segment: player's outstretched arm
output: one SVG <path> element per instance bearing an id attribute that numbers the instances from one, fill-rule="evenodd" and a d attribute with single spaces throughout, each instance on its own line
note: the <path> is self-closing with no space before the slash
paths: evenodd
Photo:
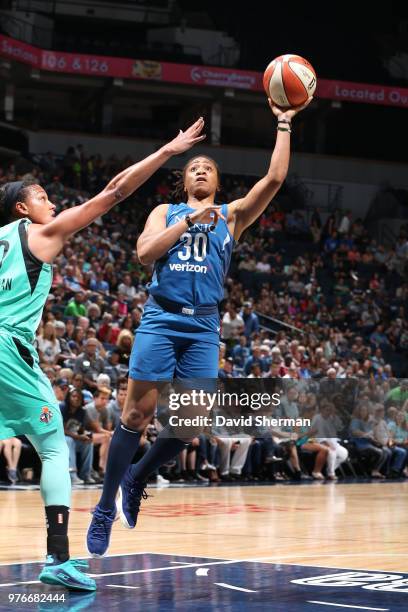
<path id="1" fill-rule="evenodd" d="M 183 153 L 206 137 L 202 133 L 204 122 L 202 116 L 184 132 L 180 130 L 179 135 L 154 153 L 123 171 L 113 178 L 101 192 L 91 199 L 83 204 L 64 211 L 48 224 L 44 225 L 34 225 L 29 231 L 29 245 L 34 254 L 43 261 L 50 261 L 58 254 L 67 238 L 87 226 L 100 216 L 105 214 L 117 204 L 129 196 L 149 178 L 166 162 L 174 155 Z"/>
<path id="2" fill-rule="evenodd" d="M 244 198 L 232 202 L 229 206 L 229 212 L 235 219 L 234 239 L 238 239 L 244 230 L 254 222 L 263 212 L 282 185 L 287 175 L 290 156 L 290 123 L 292 118 L 300 111 L 308 106 L 312 99 L 312 97 L 301 107 L 284 110 L 276 106 L 269 100 L 269 104 L 273 113 L 277 118 L 279 122 L 285 122 L 278 125 L 277 137 L 269 168 L 267 174 L 255 184 Z"/>

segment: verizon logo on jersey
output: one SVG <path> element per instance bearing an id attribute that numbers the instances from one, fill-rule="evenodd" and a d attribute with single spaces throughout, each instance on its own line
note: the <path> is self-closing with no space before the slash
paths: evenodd
<path id="1" fill-rule="evenodd" d="M 207 266 L 203 265 L 198 265 L 190 263 L 182 263 L 184 264 L 176 263 L 171 263 L 170 262 L 169 267 L 171 271 L 177 271 L 196 272 L 206 274 L 208 269 Z"/>

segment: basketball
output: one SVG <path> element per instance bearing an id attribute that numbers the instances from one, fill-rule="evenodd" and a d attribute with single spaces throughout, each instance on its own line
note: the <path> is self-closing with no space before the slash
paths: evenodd
<path id="1" fill-rule="evenodd" d="M 291 54 L 285 54 L 274 59 L 267 67 L 264 73 L 263 80 L 263 85 L 267 95 L 278 107 L 296 107 L 305 103 L 309 97 L 313 95 L 315 91 L 317 82 L 315 70 L 309 62 L 300 56 Z"/>

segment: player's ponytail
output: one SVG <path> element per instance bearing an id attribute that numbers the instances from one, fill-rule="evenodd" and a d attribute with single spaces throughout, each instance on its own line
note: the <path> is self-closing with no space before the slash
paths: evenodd
<path id="1" fill-rule="evenodd" d="M 29 187 L 37 183 L 31 179 L 24 179 L 26 180 L 9 182 L 0 187 L 0 226 L 6 225 L 12 221 L 14 214 L 14 207 L 17 202 L 24 202 L 29 192 Z"/>
<path id="2" fill-rule="evenodd" d="M 184 186 L 184 168 L 183 171 L 177 170 L 173 171 L 173 175 L 174 179 L 173 189 L 171 193 L 171 200 L 173 204 L 181 203 L 185 197 L 186 194 Z"/>

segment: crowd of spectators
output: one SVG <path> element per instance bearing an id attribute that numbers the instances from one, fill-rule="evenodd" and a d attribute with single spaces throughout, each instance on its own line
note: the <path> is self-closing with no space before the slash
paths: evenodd
<path id="1" fill-rule="evenodd" d="M 378 244 L 367 232 L 362 219 L 354 219 L 351 211 L 307 211 L 291 206 L 290 181 L 260 218 L 235 247 L 220 309 L 221 323 L 219 378 L 279 378 L 292 385 L 341 383 L 351 378 L 369 386 L 366 412 L 359 401 L 353 420 L 344 423 L 343 438 L 353 439 L 353 451 L 367 451 L 357 439 L 370 439 L 369 454 L 378 458 L 372 470 L 375 475 L 404 474 L 407 455 L 385 449 L 404 448 L 407 442 L 407 407 L 401 397 L 388 401 L 401 387 L 398 379 L 408 375 L 408 237 L 404 227 L 393 248 Z M 171 200 L 173 175 L 163 169 L 134 196 L 70 240 L 55 261 L 53 282 L 36 339 L 41 365 L 53 385 L 63 412 L 73 482 L 97 482 L 103 478 L 110 438 L 123 405 L 129 358 L 143 311 L 151 269 L 140 264 L 135 251 L 136 240 L 152 207 Z M 276 469 L 266 470 L 267 464 L 290 463 L 280 477 L 299 477 L 303 470 L 298 454 L 311 453 L 315 459 L 309 474 L 334 478 L 337 467 L 351 458 L 349 448 L 328 448 L 327 435 L 291 432 L 291 440 L 274 436 L 231 438 L 200 435 L 165 476 L 190 480 L 242 478 L 279 477 Z M 0 168 L 0 183 L 28 176 L 43 184 L 58 211 L 84 201 L 104 186 L 114 174 L 132 163 L 131 158 L 88 156 L 80 144 L 59 157 L 49 153 Z M 221 198 L 226 202 L 243 196 L 256 178 L 224 176 Z M 2 445 L 10 481 L 15 482 L 21 442 L 17 439 Z M 159 424 L 154 422 L 144 436 L 139 452 L 145 452 L 156 436 Z M 316 398 L 313 417 L 318 420 L 325 409 Z M 304 389 L 296 387 L 300 404 Z M 387 409 L 384 419 L 379 408 Z M 163 474 L 154 475 L 162 482 Z M 382 436 L 372 433 L 382 429 Z"/>

